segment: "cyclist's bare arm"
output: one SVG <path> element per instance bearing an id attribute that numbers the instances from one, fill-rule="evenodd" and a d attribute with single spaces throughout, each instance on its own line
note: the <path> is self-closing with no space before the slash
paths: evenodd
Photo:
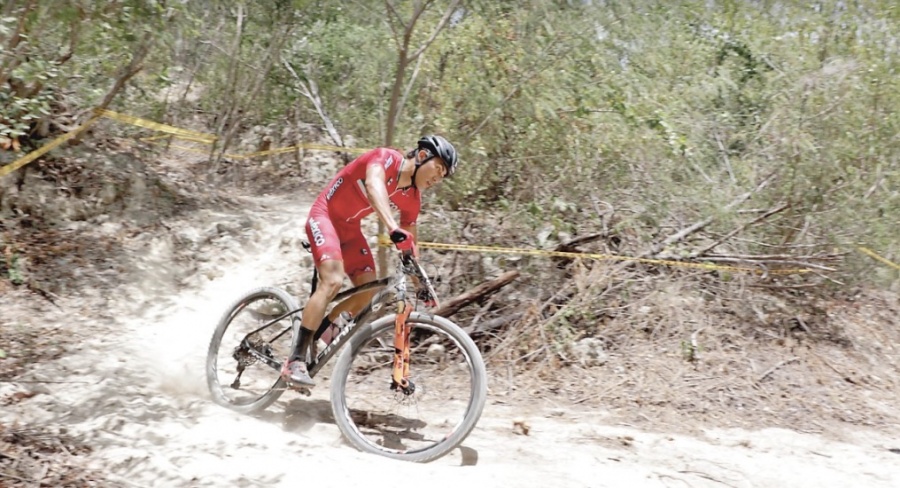
<path id="1" fill-rule="evenodd" d="M 372 164 L 367 167 L 365 185 L 368 198 L 371 206 L 378 217 L 385 225 L 389 231 L 399 227 L 391 212 L 391 210 L 384 169 L 381 165 Z"/>

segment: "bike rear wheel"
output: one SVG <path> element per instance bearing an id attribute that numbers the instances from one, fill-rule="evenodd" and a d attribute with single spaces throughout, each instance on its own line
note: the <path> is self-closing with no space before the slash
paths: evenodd
<path id="1" fill-rule="evenodd" d="M 276 288 L 266 287 L 250 291 L 234 302 L 220 319 L 209 345 L 206 368 L 208 387 L 215 402 L 221 405 L 242 413 L 251 413 L 263 410 L 276 401 L 285 390 L 286 385 L 276 368 L 276 364 L 282 364 L 289 353 L 292 339 L 290 330 L 273 339 L 291 326 L 291 316 L 285 317 L 270 326 L 252 334 L 257 329 L 298 307 L 294 299 L 286 292 Z M 273 365 L 259 358 L 253 351 L 260 353 L 269 358 Z"/>
<path id="2" fill-rule="evenodd" d="M 342 352 L 334 369 L 331 388 L 332 406 L 336 423 L 349 442 L 362 451 L 414 462 L 429 462 L 445 455 L 462 443 L 476 425 L 484 407 L 487 390 L 486 372 L 483 360 L 477 347 L 468 335 L 454 323 L 444 318 L 413 312 L 407 322 L 414 326 L 411 338 L 410 378 L 414 387 L 409 390 L 391 389 L 391 375 L 394 347 L 394 315 L 384 317 L 368 325 L 356 335 Z"/>

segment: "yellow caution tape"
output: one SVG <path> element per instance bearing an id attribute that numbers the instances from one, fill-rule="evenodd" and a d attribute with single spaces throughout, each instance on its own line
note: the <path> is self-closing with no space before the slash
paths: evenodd
<path id="1" fill-rule="evenodd" d="M 215 135 L 183 129 L 168 125 L 155 122 L 148 120 L 103 109 L 96 109 L 94 112 L 104 117 L 136 126 L 150 129 L 175 135 L 181 137 L 193 139 L 199 142 L 212 143 L 218 139 Z"/>
<path id="2" fill-rule="evenodd" d="M 300 145 L 290 146 L 267 151 L 263 151 L 247 154 L 226 153 L 222 156 L 228 159 L 237 160 L 249 159 L 255 157 L 273 154 L 279 154 L 291 152 L 301 148 L 339 151 L 357 153 L 365 152 L 368 149 L 358 149 L 342 148 L 335 146 L 329 146 L 313 144 L 302 144 Z M 201 154 L 209 154 L 209 149 L 200 149 L 177 144 L 172 144 L 168 147 L 190 152 Z"/>
<path id="3" fill-rule="evenodd" d="M 71 131 L 56 138 L 52 141 L 12 163 L 6 166 L 0 167 L 0 178 L 4 177 L 16 170 L 30 163 L 68 140 L 73 138 L 82 132 L 95 122 L 99 116 L 95 115 L 84 123 Z"/>
<path id="4" fill-rule="evenodd" d="M 715 270 L 747 272 L 759 274 L 793 274 L 810 272 L 810 269 L 787 269 L 771 270 L 704 263 L 689 262 L 589 253 L 580 253 L 518 248 L 512 248 L 421 242 L 420 247 L 446 250 L 560 257 L 576 259 L 616 260 Z M 95 109 L 92 117 L 80 126 L 10 164 L 0 168 L 0 178 L 5 176 L 26 165 L 84 131 L 100 117 L 104 117 L 136 126 L 162 132 L 166 134 L 140 139 L 149 142 L 154 142 L 169 137 L 205 144 L 212 144 L 218 139 L 215 135 L 188 130 L 104 109 Z M 235 154 L 225 153 L 224 157 L 237 160 L 292 152 L 301 149 L 325 150 L 338 152 L 361 153 L 369 149 L 348 148 L 337 146 L 317 144 L 298 144 L 296 145 L 245 154 Z M 864 247 L 859 246 L 860 251 L 883 263 L 900 270 L 900 266 Z M 178 149 L 205 154 L 210 151 L 178 145 L 170 145 Z M 384 247 L 392 245 L 387 236 L 381 235 L 378 243 Z"/>
<path id="5" fill-rule="evenodd" d="M 309 143 L 310 144 L 300 144 L 245 154 L 227 153 L 223 155 L 224 157 L 237 160 L 242 159 L 249 159 L 262 156 L 274 155 L 294 152 L 299 149 L 308 149 L 355 153 L 362 153 L 370 150 L 363 148 L 348 148 L 344 147 Z M 141 140 L 147 142 L 156 142 L 159 140 L 170 136 L 156 136 L 154 137 L 142 138 Z M 208 150 L 196 150 L 185 146 L 171 145 L 173 147 L 190 151 L 208 153 Z M 183 140 L 187 140 L 195 142 L 203 142 L 205 141 L 182 136 L 171 136 Z"/>
<path id="6" fill-rule="evenodd" d="M 184 140 L 206 144 L 211 144 L 208 139 L 204 138 L 182 135 L 166 134 L 144 137 L 137 139 L 143 142 L 156 142 L 165 139 L 173 139 Z"/>
<path id="7" fill-rule="evenodd" d="M 885 258 L 879 255 L 867 248 L 860 246 L 857 248 L 862 252 L 877 260 L 894 268 L 900 270 L 900 265 L 896 264 Z"/>
<path id="8" fill-rule="evenodd" d="M 215 143 L 218 139 L 215 135 L 183 129 L 176 127 L 104 109 L 94 109 L 94 116 L 82 125 L 8 165 L 0 167 L 0 178 L 5 176 L 45 154 L 78 134 L 95 122 L 98 117 L 102 117 L 132 125 L 165 133 L 163 135 L 152 136 L 139 139 L 146 142 L 156 142 L 162 139 L 173 137 L 179 139 L 208 145 Z M 352 153 L 362 153 L 370 150 L 363 148 L 351 148 L 329 145 L 309 143 L 301 144 L 244 154 L 226 153 L 224 157 L 235 160 L 251 159 L 257 157 L 289 153 L 301 149 L 321 150 Z M 208 154 L 209 150 L 201 150 L 184 146 L 171 145 L 182 150 L 204 154 Z"/>
<path id="9" fill-rule="evenodd" d="M 430 242 L 421 242 L 417 244 L 420 248 L 490 253 L 499 253 L 571 258 L 572 259 L 585 259 L 627 261 L 673 266 L 725 271 L 746 272 L 757 274 L 797 274 L 810 272 L 812 270 L 799 268 L 795 269 L 783 269 L 771 270 L 704 263 L 677 261 L 591 253 L 582 253 L 519 248 L 510 248 L 486 246 L 438 243 Z M 386 235 L 380 235 L 378 241 L 379 245 L 388 247 L 394 245 Z"/>
<path id="10" fill-rule="evenodd" d="M 240 155 L 232 155 L 230 156 L 236 159 L 247 159 L 261 156 L 286 153 L 295 151 L 298 149 L 310 149 L 354 153 L 362 153 L 367 151 L 370 149 L 360 148 L 349 148 L 337 146 L 317 144 L 301 144 L 262 151 Z"/>

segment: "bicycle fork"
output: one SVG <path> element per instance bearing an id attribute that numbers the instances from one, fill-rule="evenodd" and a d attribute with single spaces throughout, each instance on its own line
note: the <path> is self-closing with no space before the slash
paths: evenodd
<path id="1" fill-rule="evenodd" d="M 395 319 L 394 348 L 394 356 L 392 372 L 391 390 L 400 390 L 407 395 L 412 395 L 415 391 L 415 386 L 413 382 L 409 380 L 410 358 L 410 337 L 412 326 L 408 324 L 407 320 L 414 307 L 413 307 L 405 301 L 398 302 L 398 310 Z"/>

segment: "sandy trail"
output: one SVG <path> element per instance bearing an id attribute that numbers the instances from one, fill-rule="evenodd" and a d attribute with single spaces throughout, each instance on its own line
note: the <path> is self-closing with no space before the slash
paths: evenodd
<path id="1" fill-rule="evenodd" d="M 64 381 L 36 386 L 43 394 L 0 409 L 0 421 L 63 424 L 95 448 L 91 463 L 125 487 L 235 487 L 298 486 L 311 482 L 321 486 L 389 486 L 401 483 L 413 486 L 620 487 L 786 487 L 900 487 L 899 445 L 887 434 L 858 430 L 846 432 L 841 441 L 784 430 L 709 430 L 702 438 L 651 432 L 612 422 L 603 412 L 542 403 L 523 403 L 492 389 L 481 422 L 465 443 L 466 456 L 459 450 L 431 464 L 417 465 L 360 453 L 345 444 L 331 418 L 327 380 L 321 381 L 309 399 L 290 391 L 260 416 L 238 415 L 212 403 L 205 387 L 204 362 L 210 334 L 224 308 L 245 290 L 262 285 L 291 286 L 297 294 L 306 278 L 300 263 L 309 263 L 298 243 L 307 206 L 284 198 L 251 198 L 240 211 L 202 211 L 171 224 L 172 235 L 144 236 L 129 245 L 141 264 L 134 283 L 111 290 L 85 290 L 81 296 L 63 299 L 61 312 L 15 317 L 48 328 L 47 321 L 75 321 L 82 340 L 68 355 L 26 373 L 21 379 Z M 516 434 L 511 423 L 520 416 L 531 424 L 529 435 Z M 199 258 L 188 272 L 179 258 L 187 247 Z M 24 384 L 2 383 L 0 395 L 22 388 Z"/>

